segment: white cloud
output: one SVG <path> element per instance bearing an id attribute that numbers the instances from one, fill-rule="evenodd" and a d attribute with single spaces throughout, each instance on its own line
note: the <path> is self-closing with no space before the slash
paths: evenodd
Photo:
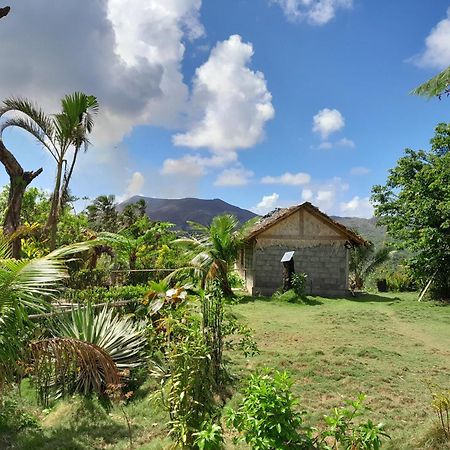
<path id="1" fill-rule="evenodd" d="M 161 172 L 164 175 L 181 175 L 191 177 L 199 177 L 204 175 L 204 167 L 199 163 L 199 159 L 194 156 L 188 155 L 184 157 L 179 159 L 172 159 L 170 158 L 165 160 Z"/>
<path id="2" fill-rule="evenodd" d="M 351 0 L 272 0 L 272 2 L 280 5 L 286 16 L 289 20 L 299 22 L 305 20 L 314 25 L 322 25 L 327 23 L 334 18 L 338 9 L 348 9 L 352 7 L 353 1 Z"/>
<path id="3" fill-rule="evenodd" d="M 64 94 L 79 90 L 98 96 L 101 109 L 94 130 L 94 143 L 108 145 L 118 142 L 137 125 L 144 124 L 174 126 L 179 123 L 180 114 L 186 109 L 188 90 L 182 79 L 181 66 L 185 48 L 183 40 L 200 36 L 203 30 L 198 18 L 201 0 L 132 0 L 125 2 L 121 0 L 99 0 L 95 1 L 65 0 L 61 3 L 50 0 L 42 0 L 30 2 L 15 2 L 13 14 L 9 15 L 0 28 L 0 59 L 9 63 L 2 66 L 2 82 L 0 86 L 0 98 L 19 94 L 35 101 L 51 112 L 55 112 L 59 106 L 59 100 Z"/>
<path id="4" fill-rule="evenodd" d="M 309 201 L 322 210 L 328 213 L 337 213 L 336 206 L 338 204 L 338 200 L 349 188 L 349 184 L 339 177 L 335 177 L 330 180 L 320 183 L 315 183 L 307 189 L 303 189 L 302 194 L 302 201 Z"/>
<path id="5" fill-rule="evenodd" d="M 273 194 L 265 196 L 263 196 L 261 201 L 253 208 L 252 209 L 256 214 L 263 215 L 274 209 L 278 204 L 279 200 L 279 194 L 275 193 L 273 193 Z"/>
<path id="6" fill-rule="evenodd" d="M 344 137 L 338 140 L 335 145 L 338 147 L 345 148 L 354 149 L 356 146 L 355 142 L 352 140 Z"/>
<path id="7" fill-rule="evenodd" d="M 351 168 L 350 173 L 351 175 L 360 176 L 370 173 L 370 169 L 366 167 L 360 166 L 356 167 Z"/>
<path id="8" fill-rule="evenodd" d="M 228 40 L 218 43 L 212 51 L 207 62 L 197 69 L 193 84 L 190 124 L 186 132 L 177 134 L 172 138 L 175 145 L 196 148 L 205 147 L 216 153 L 252 147 L 263 139 L 265 123 L 274 117 L 274 110 L 271 102 L 272 98 L 262 73 L 253 71 L 249 67 L 253 53 L 253 48 L 251 44 L 242 42 L 241 36 L 233 35 Z"/>
<path id="9" fill-rule="evenodd" d="M 313 191 L 310 189 L 303 189 L 301 195 L 303 201 L 308 201 L 308 202 L 312 200 L 313 198 Z"/>
<path id="10" fill-rule="evenodd" d="M 287 172 L 277 177 L 271 176 L 266 176 L 261 179 L 261 183 L 266 184 L 279 184 L 296 186 L 301 185 L 308 184 L 312 178 L 309 174 L 300 172 L 295 174 L 289 173 L 291 172 Z"/>
<path id="11" fill-rule="evenodd" d="M 126 188 L 125 193 L 117 198 L 118 202 L 121 202 L 128 199 L 133 196 L 138 195 L 142 195 L 142 190 L 144 186 L 145 182 L 145 178 L 141 172 L 134 172 L 129 180 Z"/>
<path id="12" fill-rule="evenodd" d="M 327 139 L 329 135 L 340 130 L 345 126 L 345 122 L 344 118 L 340 112 L 336 109 L 324 108 L 317 113 L 313 118 L 313 131 L 320 134 L 323 140 Z"/>
<path id="13" fill-rule="evenodd" d="M 426 67 L 438 69 L 444 69 L 450 65 L 450 7 L 447 11 L 447 17 L 439 22 L 431 31 L 425 41 L 425 49 L 423 53 L 411 59 L 417 64 L 422 67 Z"/>
<path id="14" fill-rule="evenodd" d="M 333 144 L 332 143 L 328 141 L 323 141 L 325 142 L 320 143 L 318 147 L 320 149 L 328 150 L 333 148 Z"/>
<path id="15" fill-rule="evenodd" d="M 213 185 L 220 186 L 242 186 L 247 185 L 255 173 L 242 167 L 236 167 L 234 168 L 226 169 L 221 172 L 218 176 Z"/>
<path id="16" fill-rule="evenodd" d="M 163 162 L 163 166 L 160 173 L 164 175 L 173 174 L 181 174 L 193 177 L 199 177 L 205 174 L 208 168 L 220 168 L 237 161 L 237 153 L 229 151 L 231 152 L 215 154 L 209 157 L 203 157 L 199 155 L 186 155 L 178 159 L 173 159 L 171 158 L 167 159 Z"/>
<path id="17" fill-rule="evenodd" d="M 370 201 L 369 197 L 360 198 L 359 196 L 354 196 L 350 201 L 341 203 L 340 206 L 340 212 L 345 215 L 360 217 L 369 218 L 373 217 L 373 207 Z"/>

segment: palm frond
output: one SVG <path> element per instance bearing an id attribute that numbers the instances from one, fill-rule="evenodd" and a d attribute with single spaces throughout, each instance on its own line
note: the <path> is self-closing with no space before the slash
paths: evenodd
<path id="1" fill-rule="evenodd" d="M 450 66 L 437 75 L 411 91 L 411 94 L 422 96 L 430 98 L 443 94 L 450 86 Z"/>
<path id="2" fill-rule="evenodd" d="M 34 342 L 30 344 L 31 362 L 31 375 L 35 377 L 39 396 L 43 404 L 47 406 L 49 398 L 71 394 L 76 392 L 87 395 L 93 392 L 104 396 L 109 388 L 119 386 L 121 380 L 119 372 L 111 356 L 95 344 L 72 338 L 53 338 Z"/>

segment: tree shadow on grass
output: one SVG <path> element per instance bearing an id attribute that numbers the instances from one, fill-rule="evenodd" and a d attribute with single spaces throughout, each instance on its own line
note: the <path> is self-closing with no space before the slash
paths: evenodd
<path id="1" fill-rule="evenodd" d="M 392 296 L 388 296 L 380 295 L 372 293 L 358 292 L 353 296 L 349 295 L 346 299 L 354 302 L 365 303 L 396 303 L 402 300 L 392 292 Z"/>

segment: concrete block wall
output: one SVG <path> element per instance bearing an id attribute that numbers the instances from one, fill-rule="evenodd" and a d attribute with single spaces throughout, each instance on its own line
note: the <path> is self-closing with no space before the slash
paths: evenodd
<path id="1" fill-rule="evenodd" d="M 255 265 L 253 289 L 253 294 L 270 295 L 282 286 L 282 278 L 283 268 L 280 260 L 286 251 L 295 250 L 294 259 L 296 273 L 303 272 L 307 274 L 307 293 L 315 295 L 325 295 L 333 296 L 346 295 L 348 291 L 348 252 L 343 242 L 336 245 L 320 245 L 294 249 L 293 247 L 275 246 L 268 247 L 261 249 L 255 249 Z"/>

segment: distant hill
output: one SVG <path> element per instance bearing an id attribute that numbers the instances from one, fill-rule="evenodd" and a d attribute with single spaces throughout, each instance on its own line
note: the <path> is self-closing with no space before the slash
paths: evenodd
<path id="1" fill-rule="evenodd" d="M 118 205 L 118 210 L 122 211 L 127 204 L 134 203 L 142 199 L 145 200 L 147 206 L 146 211 L 152 220 L 172 222 L 180 229 L 187 230 L 190 228 L 186 221 L 193 221 L 205 225 L 209 225 L 213 217 L 226 213 L 233 214 L 242 224 L 257 215 L 252 212 L 235 206 L 218 199 L 209 200 L 193 198 L 173 199 L 164 199 L 138 196 L 134 196 Z"/>
<path id="2" fill-rule="evenodd" d="M 178 229 L 189 230 L 188 221 L 193 221 L 205 225 L 209 225 L 213 217 L 220 214 L 229 213 L 235 215 L 242 224 L 256 216 L 253 212 L 235 206 L 218 199 L 213 199 L 209 200 L 196 198 L 168 199 L 155 198 L 140 196 L 134 196 L 118 205 L 118 210 L 122 211 L 127 204 L 134 203 L 141 199 L 145 200 L 147 206 L 146 211 L 151 219 L 159 221 L 166 221 L 175 224 Z M 368 219 L 353 217 L 340 217 L 334 216 L 333 219 L 341 223 L 345 226 L 356 231 L 366 239 L 371 241 L 376 245 L 384 242 L 386 235 L 385 227 L 376 227 L 377 219 L 375 218 Z"/>
<path id="3" fill-rule="evenodd" d="M 348 228 L 354 230 L 363 237 L 367 240 L 372 241 L 377 247 L 381 244 L 386 241 L 386 231 L 385 227 L 381 226 L 377 226 L 377 221 L 378 219 L 374 217 L 369 219 L 353 217 L 343 217 L 333 216 L 332 218 L 338 222 L 342 224 Z"/>

